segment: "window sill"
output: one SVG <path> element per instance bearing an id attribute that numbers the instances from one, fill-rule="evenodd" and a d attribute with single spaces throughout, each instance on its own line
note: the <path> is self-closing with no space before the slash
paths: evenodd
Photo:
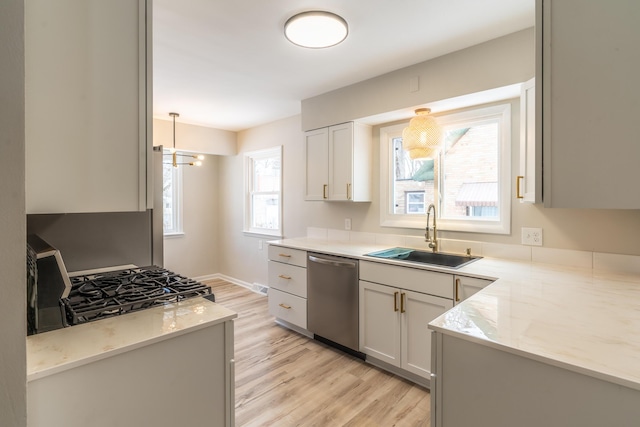
<path id="1" fill-rule="evenodd" d="M 163 237 L 169 239 L 171 239 L 183 237 L 185 236 L 185 233 L 183 232 L 176 232 L 172 233 L 167 233 L 163 234 Z"/>
<path id="2" fill-rule="evenodd" d="M 280 239 L 284 238 L 282 234 L 278 232 L 272 233 L 261 232 L 248 230 L 243 230 L 243 234 L 248 237 L 253 237 L 269 239 Z"/>

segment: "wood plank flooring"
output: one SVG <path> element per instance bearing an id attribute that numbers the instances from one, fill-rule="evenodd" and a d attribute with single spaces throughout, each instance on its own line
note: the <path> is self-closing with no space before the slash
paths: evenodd
<path id="1" fill-rule="evenodd" d="M 280 427 L 301 426 L 335 427 L 342 426 L 360 427 L 419 426 L 430 426 L 429 418 L 430 398 L 428 390 L 379 369 L 358 359 L 275 324 L 273 317 L 268 314 L 267 298 L 241 287 L 219 279 L 205 282 L 213 289 L 217 302 L 237 312 L 235 324 L 236 427 L 276 426 Z"/>

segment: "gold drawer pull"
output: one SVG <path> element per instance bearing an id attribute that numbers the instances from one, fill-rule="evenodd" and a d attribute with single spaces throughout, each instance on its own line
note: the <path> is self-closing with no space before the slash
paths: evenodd
<path id="1" fill-rule="evenodd" d="M 518 199 L 522 199 L 525 197 L 521 194 L 520 189 L 521 180 L 525 179 L 524 178 L 524 176 L 517 176 L 516 185 L 516 198 Z"/>
<path id="2" fill-rule="evenodd" d="M 280 275 L 278 277 L 283 279 L 290 280 L 291 278 L 290 276 Z"/>
<path id="3" fill-rule="evenodd" d="M 394 312 L 398 312 L 397 299 L 399 292 L 395 291 L 397 292 L 394 292 Z"/>
<path id="4" fill-rule="evenodd" d="M 327 193 L 328 186 L 329 185 L 325 184 L 323 186 L 323 198 L 326 199 L 328 198 Z"/>
<path id="5" fill-rule="evenodd" d="M 280 303 L 279 306 L 288 310 L 292 308 L 292 307 L 283 303 Z"/>
<path id="6" fill-rule="evenodd" d="M 400 311 L 401 313 L 405 313 L 405 299 L 406 295 L 405 293 L 401 293 L 401 300 L 400 298 L 401 306 Z"/>
<path id="7" fill-rule="evenodd" d="M 350 195 L 351 191 L 350 192 L 351 188 L 351 184 L 349 183 L 346 184 L 347 188 L 346 187 L 347 195 L 347 200 L 351 200 L 351 193 Z"/>
<path id="8" fill-rule="evenodd" d="M 280 253 L 279 256 L 282 257 L 290 258 L 291 256 L 292 255 Z"/>
<path id="9" fill-rule="evenodd" d="M 460 283 L 460 279 L 458 277 L 455 282 L 455 301 L 458 302 L 460 301 L 459 290 Z"/>

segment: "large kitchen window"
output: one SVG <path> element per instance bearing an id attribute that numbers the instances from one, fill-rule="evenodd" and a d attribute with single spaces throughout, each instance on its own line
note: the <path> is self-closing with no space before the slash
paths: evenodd
<path id="1" fill-rule="evenodd" d="M 282 237 L 282 146 L 245 153 L 245 225 L 244 229 L 245 233 Z"/>
<path id="2" fill-rule="evenodd" d="M 183 234 L 182 223 L 182 167 L 174 167 L 170 164 L 165 163 L 163 166 L 163 194 L 162 198 L 163 214 L 163 230 L 165 236 L 174 236 Z"/>
<path id="3" fill-rule="evenodd" d="M 436 207 L 439 229 L 444 230 L 508 234 L 510 230 L 510 104 L 494 106 L 469 109 L 462 112 L 437 116 L 437 120 L 443 126 L 444 134 L 439 153 L 435 159 L 412 159 L 402 147 L 402 130 L 408 123 L 381 128 L 380 134 L 381 154 L 381 226 L 412 228 L 424 228 L 426 224 L 426 207 L 433 203 Z"/>

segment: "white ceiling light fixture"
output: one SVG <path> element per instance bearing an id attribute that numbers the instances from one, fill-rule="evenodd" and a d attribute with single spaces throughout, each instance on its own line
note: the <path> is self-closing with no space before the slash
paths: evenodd
<path id="1" fill-rule="evenodd" d="M 291 42 L 301 47 L 318 49 L 334 46 L 345 40 L 348 34 L 348 26 L 346 21 L 341 17 L 333 13 L 324 11 L 307 11 L 295 15 L 288 19 L 285 24 L 284 30 L 286 38 Z"/>
<path id="2" fill-rule="evenodd" d="M 170 154 L 164 154 L 171 157 L 171 162 L 164 162 L 162 163 L 170 164 L 176 168 L 180 165 L 201 166 L 205 156 L 199 154 L 197 155 L 184 154 L 176 152 L 175 139 L 175 118 L 179 117 L 179 113 L 171 112 L 169 114 L 173 119 L 173 147 L 169 149 Z M 188 158 L 196 159 L 196 161 L 183 161 L 185 158 L 190 159 Z"/>

